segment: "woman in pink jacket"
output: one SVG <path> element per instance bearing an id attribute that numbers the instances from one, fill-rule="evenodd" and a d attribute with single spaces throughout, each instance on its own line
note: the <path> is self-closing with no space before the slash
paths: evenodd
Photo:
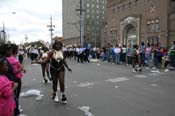
<path id="1" fill-rule="evenodd" d="M 20 93 L 21 91 L 22 81 L 21 80 L 23 76 L 23 71 L 26 71 L 24 70 L 22 65 L 16 57 L 18 53 L 18 46 L 15 44 L 11 44 L 12 54 L 11 56 L 7 58 L 11 65 L 12 65 L 14 72 L 15 75 L 17 79 L 18 86 L 16 91 L 16 95 L 19 100 Z"/>
<path id="2" fill-rule="evenodd" d="M 7 77 L 6 78 L 5 74 L 8 70 L 7 61 L 6 63 L 5 59 L 0 58 L 0 116 L 12 116 L 14 112 L 15 106 L 16 108 L 14 97 L 14 92 L 13 92 L 17 86 L 17 84 L 9 81 Z"/>

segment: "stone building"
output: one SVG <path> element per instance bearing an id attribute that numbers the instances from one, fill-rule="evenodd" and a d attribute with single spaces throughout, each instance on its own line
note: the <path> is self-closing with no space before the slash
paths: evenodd
<path id="1" fill-rule="evenodd" d="M 165 47 L 169 46 L 171 41 L 175 40 L 175 0 L 107 0 L 107 24 L 104 28 L 102 32 L 103 37 L 102 42 L 102 47 L 106 43 L 110 43 L 114 45 L 118 44 L 129 45 L 140 44 L 140 42 L 150 43 L 151 44 L 155 46 L 158 45 Z"/>

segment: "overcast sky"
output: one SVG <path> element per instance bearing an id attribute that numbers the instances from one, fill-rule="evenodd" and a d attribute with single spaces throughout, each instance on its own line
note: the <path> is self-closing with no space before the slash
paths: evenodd
<path id="1" fill-rule="evenodd" d="M 0 0 L 0 29 L 2 29 L 2 25 L 4 21 L 6 29 L 6 30 L 9 35 L 9 37 L 12 42 L 16 42 L 18 44 L 22 42 L 25 42 L 25 35 L 29 36 L 28 37 L 28 42 L 39 40 L 43 40 L 47 42 L 50 42 L 50 35 L 47 26 L 50 22 L 49 19 L 52 14 L 53 19 L 53 23 L 56 27 L 55 28 L 54 35 L 57 36 L 62 36 L 62 0 Z M 9 12 L 16 12 L 16 14 L 12 14 Z"/>

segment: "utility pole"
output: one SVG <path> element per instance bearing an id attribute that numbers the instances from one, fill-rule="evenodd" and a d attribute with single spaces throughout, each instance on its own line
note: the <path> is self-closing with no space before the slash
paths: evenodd
<path id="1" fill-rule="evenodd" d="M 80 47 L 82 47 L 84 42 L 83 39 L 83 33 L 82 35 L 83 27 L 83 12 L 87 10 L 83 10 L 82 6 L 83 4 L 82 5 L 82 0 L 80 0 L 80 8 L 75 10 L 80 12 Z"/>
<path id="2" fill-rule="evenodd" d="M 53 26 L 52 19 L 52 15 L 50 18 L 50 25 L 47 25 L 47 27 L 48 27 L 50 32 L 51 44 L 53 44 L 53 40 L 52 42 L 53 38 L 53 33 L 55 26 L 54 24 Z"/>
<path id="3" fill-rule="evenodd" d="M 3 37 L 3 43 L 7 42 L 6 41 L 6 36 L 5 25 L 3 21 L 3 31 L 2 29 Z"/>
<path id="4" fill-rule="evenodd" d="M 25 43 L 27 44 L 28 37 L 26 33 L 25 38 Z"/>

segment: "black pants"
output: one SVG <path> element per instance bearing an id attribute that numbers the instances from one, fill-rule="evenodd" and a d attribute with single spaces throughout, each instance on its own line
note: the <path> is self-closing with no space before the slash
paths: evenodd
<path id="1" fill-rule="evenodd" d="M 22 64 L 23 62 L 23 58 L 24 60 L 23 55 L 19 55 L 18 58 L 20 63 Z"/>
<path id="2" fill-rule="evenodd" d="M 61 72 L 65 72 L 65 68 L 63 67 L 58 71 L 54 69 L 51 67 L 50 66 L 50 71 L 53 85 L 52 86 L 54 92 L 58 91 L 57 90 L 58 83 L 59 73 Z"/>
<path id="3" fill-rule="evenodd" d="M 19 107 L 19 100 L 16 96 L 15 94 L 14 96 L 15 101 L 16 105 L 16 108 L 14 110 L 14 116 L 18 116 L 20 114 Z"/>
<path id="4" fill-rule="evenodd" d="M 132 66 L 134 69 L 137 64 L 138 64 L 140 68 L 141 66 L 140 60 L 138 55 L 135 56 L 133 56 L 132 59 Z"/>
<path id="5" fill-rule="evenodd" d="M 21 78 L 17 78 L 17 82 L 18 84 L 17 88 L 15 92 L 17 98 L 19 99 L 21 90 L 22 83 Z"/>
<path id="6" fill-rule="evenodd" d="M 83 54 L 82 54 L 78 55 L 77 63 L 78 62 L 79 64 L 80 60 L 82 64 L 83 62 Z"/>
<path id="7" fill-rule="evenodd" d="M 22 81 L 21 83 L 21 78 L 17 78 L 16 80 L 17 80 L 18 85 L 15 91 L 14 100 L 15 98 L 16 107 L 14 111 L 14 116 L 18 116 L 20 114 L 19 107 L 19 100 L 21 89 Z"/>
<path id="8" fill-rule="evenodd" d="M 45 71 L 47 74 L 47 76 L 50 80 L 49 70 L 48 65 L 50 64 L 46 63 L 43 63 L 45 64 L 41 64 L 42 72 L 43 77 L 45 80 Z"/>

